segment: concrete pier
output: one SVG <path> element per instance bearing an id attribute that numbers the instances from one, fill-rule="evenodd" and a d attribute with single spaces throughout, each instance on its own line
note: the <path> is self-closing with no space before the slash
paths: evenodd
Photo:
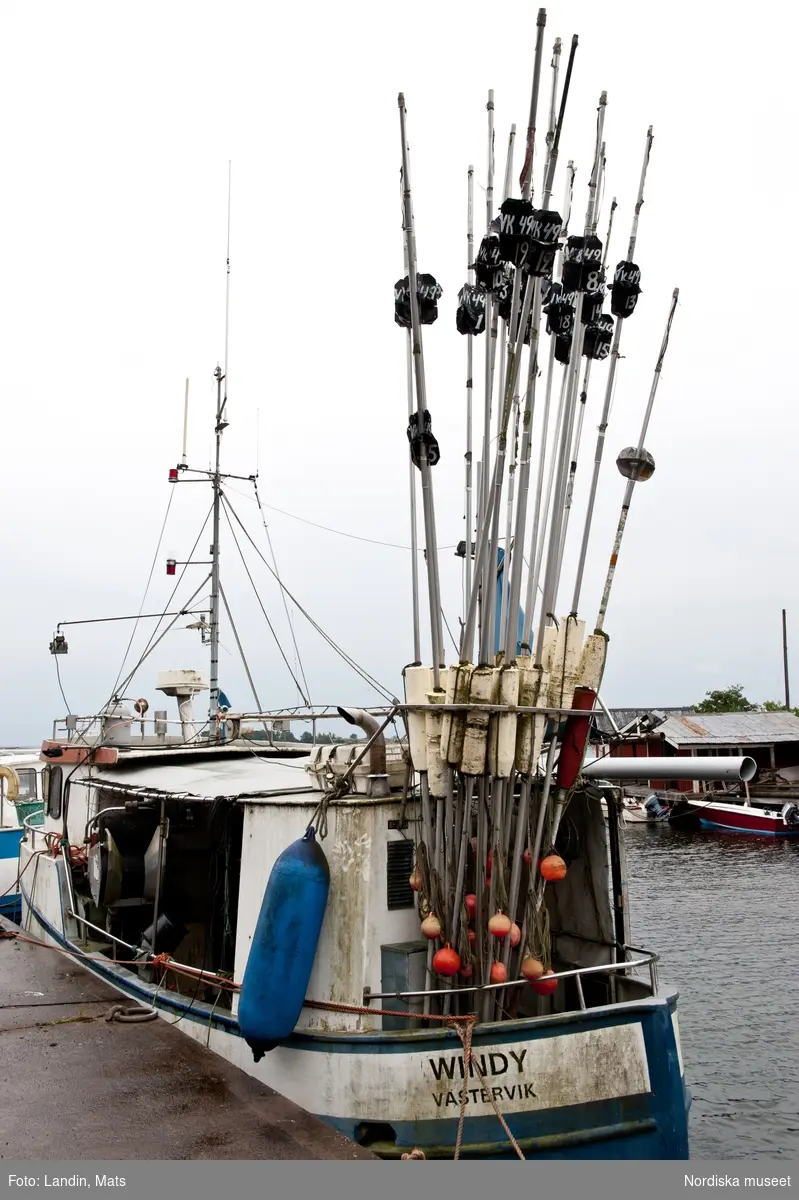
<path id="1" fill-rule="evenodd" d="M 0 1121 L 0 1158 L 19 1160 L 123 1160 L 218 1159 L 373 1160 L 373 1156 L 275 1092 L 223 1060 L 162 1019 L 130 1024 L 105 1020 L 112 1005 L 131 1003 L 60 953 L 4 935 L 17 927 L 0 917 L 0 1078 L 2 1082 L 2 1117 Z"/>

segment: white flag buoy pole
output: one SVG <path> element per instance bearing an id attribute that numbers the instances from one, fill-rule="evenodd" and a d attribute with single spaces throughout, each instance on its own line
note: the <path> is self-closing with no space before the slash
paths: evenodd
<path id="1" fill-rule="evenodd" d="M 628 479 L 598 614 L 594 632 L 601 633 L 603 629 L 622 540 L 635 483 L 649 479 L 654 472 L 654 461 L 644 448 L 644 443 L 660 378 L 679 295 L 679 289 L 675 287 L 673 295 L 665 332 L 657 362 L 640 436 L 637 447 L 624 450 L 617 461 L 620 472 Z"/>
<path id="2" fill-rule="evenodd" d="M 585 522 L 579 556 L 571 612 L 576 615 L 578 609 L 597 490 L 609 413 L 612 400 L 619 357 L 619 348 L 624 317 L 617 316 L 611 351 L 602 412 L 598 429 L 593 472 L 591 481 Z M 645 151 L 627 253 L 627 261 L 632 262 L 635 251 L 640 213 L 644 200 L 644 188 L 653 140 L 653 131 L 651 125 L 647 130 Z"/>

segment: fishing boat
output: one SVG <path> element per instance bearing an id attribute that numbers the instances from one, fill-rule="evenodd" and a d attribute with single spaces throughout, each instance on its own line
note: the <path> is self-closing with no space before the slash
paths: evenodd
<path id="1" fill-rule="evenodd" d="M 95 714 L 62 718 L 42 745 L 47 809 L 42 829 L 28 822 L 19 853 L 24 927 L 111 984 L 381 1157 L 687 1159 L 689 1094 L 681 1055 L 676 988 L 661 981 L 657 953 L 635 946 L 627 908 L 622 809 L 583 766 L 589 727 L 604 670 L 608 604 L 635 485 L 652 477 L 655 462 L 644 446 L 679 293 L 673 292 L 639 439 L 618 456 L 625 494 L 593 633 L 579 615 L 584 569 L 623 328 L 636 309 L 641 275 L 634 258 L 653 130 L 648 129 L 627 251 L 606 286 L 608 243 L 596 236 L 605 171 L 605 92 L 599 99 L 585 219 L 569 234 L 575 167 L 567 165 L 563 216 L 550 205 L 578 38 L 573 38 L 561 87 L 559 38 L 553 48 L 548 115 L 538 121 L 546 13 L 537 16 L 530 118 L 518 196 L 513 195 L 514 126 L 510 130 L 502 202 L 494 212 L 494 92 L 489 92 L 485 232 L 474 250 L 473 167 L 467 171 L 467 277 L 456 312 L 467 364 L 463 620 L 458 662 L 445 665 L 433 474 L 439 454 L 427 402 L 422 330 L 436 321 L 441 285 L 417 269 L 405 98 L 399 97 L 405 277 L 395 287 L 395 321 L 403 332 L 408 387 L 413 658 L 395 695 L 322 634 L 383 701 L 365 706 L 265 708 L 233 708 L 220 691 L 218 652 L 222 605 L 241 649 L 220 576 L 220 518 L 303 611 L 236 513 L 220 463 L 221 436 L 227 425 L 227 362 L 216 370 L 215 466 L 192 472 L 183 458 L 169 473 L 170 486 L 205 476 L 213 490 L 212 572 L 196 591 L 159 617 L 159 638 L 187 613 L 210 581 L 210 613 L 195 623 L 210 654 L 209 671 L 168 670 L 149 683 L 178 706 L 172 716 L 132 690 L 156 638 Z M 599 433 L 570 606 L 562 602 L 562 567 L 591 372 L 604 371 Z M 430 645 L 423 648 L 416 510 L 421 493 Z M 473 436 L 474 357 L 484 345 L 482 446 Z M 330 720 L 359 733 L 359 740 L 325 745 L 317 731 Z M 299 722 L 312 728 L 311 745 L 280 742 L 278 727 Z M 54 655 L 67 652 L 62 623 L 50 646 Z M 508 512 L 504 548 L 499 524 L 503 496 Z M 540 167 L 540 203 L 533 205 L 533 174 Z M 194 711 L 207 692 L 207 716 Z"/>
<path id="2" fill-rule="evenodd" d="M 27 818 L 42 822 L 42 779 L 43 765 L 39 750 L 0 752 L 0 914 L 17 921 L 21 913 L 21 898 L 17 879 L 20 842 L 24 832 L 22 822 Z"/>
<path id="3" fill-rule="evenodd" d="M 740 833 L 784 837 L 799 837 L 799 805 L 795 800 L 777 801 L 753 797 L 736 799 L 711 793 L 700 798 L 689 797 L 675 805 L 670 816 L 670 823 L 681 828 L 700 828 L 717 829 Z"/>

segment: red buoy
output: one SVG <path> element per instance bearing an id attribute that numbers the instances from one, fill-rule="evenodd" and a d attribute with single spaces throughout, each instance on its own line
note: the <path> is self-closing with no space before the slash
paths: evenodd
<path id="1" fill-rule="evenodd" d="M 448 945 L 437 951 L 433 957 L 432 964 L 433 971 L 438 974 L 444 976 L 453 976 L 457 974 L 461 967 L 461 960 L 459 955 Z"/>
<path id="2" fill-rule="evenodd" d="M 490 972 L 490 982 L 494 984 L 504 983 L 507 979 L 507 972 L 506 968 L 502 962 L 497 961 L 492 964 Z"/>
<path id="3" fill-rule="evenodd" d="M 553 976 L 551 969 L 544 973 L 541 977 L 533 981 L 531 985 L 534 991 L 541 995 L 547 995 L 551 994 L 556 990 L 558 981 Z"/>

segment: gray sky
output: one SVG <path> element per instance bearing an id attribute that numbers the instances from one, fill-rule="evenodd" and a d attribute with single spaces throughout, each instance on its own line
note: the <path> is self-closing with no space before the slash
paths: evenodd
<path id="1" fill-rule="evenodd" d="M 537 5 L 512 1 L 393 5 L 378 21 L 374 4 L 321 5 L 17 3 L 8 0 L 1 12 L 4 185 L 0 197 L 5 391 L 0 533 L 3 562 L 0 743 L 38 742 L 63 709 L 48 644 L 57 621 L 138 611 L 169 496 L 168 471 L 180 455 L 184 378 L 191 377 L 189 461 L 207 467 L 212 437 L 213 370 L 224 349 L 224 272 L 228 158 L 233 164 L 229 427 L 223 465 L 244 476 L 258 468 L 264 501 L 313 522 L 386 543 L 409 544 L 404 336 L 393 320 L 392 286 L 402 272 L 397 91 L 406 92 L 420 266 L 444 285 L 439 322 L 425 333 L 429 404 L 443 457 L 433 472 L 440 542 L 450 548 L 462 537 L 465 343 L 454 328 L 457 293 L 465 278 L 465 169 L 475 163 L 477 232 L 484 213 L 486 93 L 496 91 L 496 161 L 501 177 L 510 123 L 526 129 Z M 780 231 L 794 226 L 796 103 L 792 87 L 797 19 L 789 6 L 642 5 L 549 4 L 545 63 L 555 37 L 581 36 L 554 194 L 560 204 L 567 158 L 577 163 L 576 214 L 584 214 L 598 94 L 607 88 L 607 180 L 599 230 L 603 237 L 612 195 L 619 201 L 610 262 L 624 258 L 647 124 L 656 132 L 637 253 L 643 276 L 638 312 L 626 326 L 581 614 L 592 628 L 623 487 L 613 459 L 637 435 L 674 285 L 682 294 L 647 444 L 658 465 L 654 479 L 636 490 L 606 628 L 612 640 L 603 691 L 607 703 L 691 703 L 708 689 L 740 681 L 752 700 L 781 696 L 780 608 L 789 609 L 789 640 L 798 639 L 794 305 L 772 258 L 784 259 Z M 270 510 L 270 533 L 285 582 L 332 637 L 393 690 L 412 655 L 408 553 L 327 533 Z M 70 653 L 60 664 L 71 710 L 94 712 L 110 692 L 132 628 L 123 624 L 67 629 Z M 264 705 L 297 699 L 228 537 L 223 544 L 223 577 Z M 377 699 L 297 615 L 297 636 L 314 702 L 367 704 Z M 205 488 L 182 484 L 175 497 L 145 611 L 157 611 L 170 594 L 163 560 L 186 557 L 211 500 Z M 158 669 L 208 666 L 197 634 L 179 629 L 147 661 L 129 691 L 161 707 L 154 685 Z M 590 397 L 573 511 L 582 518 L 606 367 L 601 366 Z M 221 684 L 236 707 L 251 704 L 228 626 L 222 631 Z M 449 548 L 441 555 L 444 604 L 454 632 L 460 609 L 460 563 Z M 249 555 L 263 601 L 286 647 L 290 646 L 278 588 Z M 253 499 L 231 493 L 240 515 L 265 551 L 265 537 Z M 199 565 L 187 575 L 183 598 L 203 579 Z M 573 579 L 573 545 L 563 575 Z"/>

